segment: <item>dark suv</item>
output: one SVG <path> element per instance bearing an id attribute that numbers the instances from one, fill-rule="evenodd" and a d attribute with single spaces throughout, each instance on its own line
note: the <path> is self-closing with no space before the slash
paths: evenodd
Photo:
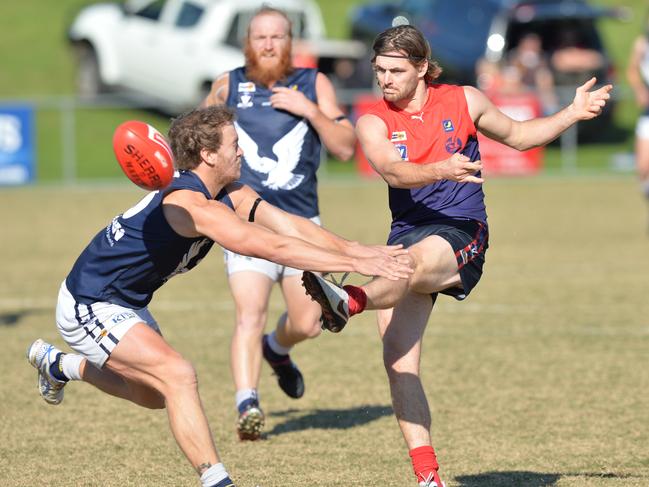
<path id="1" fill-rule="evenodd" d="M 600 53 L 602 61 L 597 68 L 586 72 L 556 73 L 556 85 L 573 87 L 595 74 L 601 83 L 611 81 L 613 74 L 613 67 L 597 29 L 596 21 L 603 17 L 616 17 L 622 14 L 615 10 L 592 6 L 582 0 L 401 0 L 387 3 L 368 3 L 353 10 L 351 18 L 351 33 L 353 38 L 371 43 L 376 35 L 391 25 L 393 18 L 403 16 L 422 31 L 430 43 L 434 59 L 438 60 L 444 71 L 441 80 L 464 84 L 474 84 L 476 63 L 482 58 L 495 63 L 505 59 L 509 50 L 516 46 L 521 38 L 527 34 L 537 34 L 542 41 L 542 49 L 549 57 L 569 39 L 580 47 Z"/>

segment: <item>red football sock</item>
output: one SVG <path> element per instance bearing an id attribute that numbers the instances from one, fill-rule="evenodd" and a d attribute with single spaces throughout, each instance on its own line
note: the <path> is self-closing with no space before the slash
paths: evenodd
<path id="1" fill-rule="evenodd" d="M 367 302 L 367 296 L 364 290 L 360 287 L 355 286 L 351 285 L 347 285 L 342 287 L 349 294 L 349 301 L 348 305 L 349 309 L 349 315 L 350 317 L 356 314 L 360 313 L 365 309 Z"/>
<path id="2" fill-rule="evenodd" d="M 409 451 L 414 471 L 418 481 L 423 481 L 428 482 L 433 480 L 437 483 L 438 487 L 443 487 L 437 471 L 439 467 L 434 450 L 432 446 L 420 446 Z"/>

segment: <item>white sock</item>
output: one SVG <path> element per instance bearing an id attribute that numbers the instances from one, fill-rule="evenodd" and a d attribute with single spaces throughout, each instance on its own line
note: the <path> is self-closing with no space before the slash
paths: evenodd
<path id="1" fill-rule="evenodd" d="M 229 476 L 222 462 L 217 464 L 213 465 L 205 471 L 203 473 L 200 478 L 203 487 L 211 487 L 215 485 L 224 479 Z"/>
<path id="2" fill-rule="evenodd" d="M 240 404 L 249 399 L 253 399 L 260 400 L 256 389 L 242 389 L 237 391 L 236 390 L 235 398 L 237 409 Z"/>
<path id="3" fill-rule="evenodd" d="M 293 347 L 287 347 L 283 346 L 277 342 L 276 336 L 276 332 L 274 330 L 268 337 L 268 344 L 271 350 L 276 353 L 280 355 L 288 355 Z"/>
<path id="4" fill-rule="evenodd" d="M 641 182 L 641 189 L 645 197 L 649 198 L 649 180 L 646 180 Z"/>
<path id="5" fill-rule="evenodd" d="M 60 367 L 62 372 L 68 379 L 73 380 L 81 380 L 80 369 L 81 363 L 84 359 L 84 357 L 80 355 L 67 353 L 69 354 L 64 354 L 61 358 Z"/>

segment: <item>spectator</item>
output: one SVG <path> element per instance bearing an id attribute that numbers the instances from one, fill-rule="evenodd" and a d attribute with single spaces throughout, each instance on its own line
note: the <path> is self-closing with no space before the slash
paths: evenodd
<path id="1" fill-rule="evenodd" d="M 549 114 L 554 113 L 558 107 L 558 102 L 554 87 L 554 79 L 544 52 L 543 53 L 541 39 L 536 33 L 527 33 L 519 41 L 516 47 L 510 51 L 508 58 L 508 65 L 512 66 L 518 69 L 522 85 L 536 92 L 542 104 L 544 113 Z"/>
<path id="2" fill-rule="evenodd" d="M 645 30 L 645 32 L 637 37 L 634 42 L 630 53 L 627 71 L 627 78 L 634 93 L 636 102 L 642 113 L 637 122 L 635 134 L 635 152 L 637 172 L 643 193 L 649 203 L 649 31 Z M 649 22 L 645 22 L 645 29 L 649 23 Z"/>

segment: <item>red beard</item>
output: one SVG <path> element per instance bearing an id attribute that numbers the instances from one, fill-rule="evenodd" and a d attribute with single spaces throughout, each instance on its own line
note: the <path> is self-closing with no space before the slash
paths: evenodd
<path id="1" fill-rule="evenodd" d="M 291 62 L 291 51 L 290 47 L 282 51 L 277 59 L 278 62 L 271 66 L 265 66 L 260 62 L 258 53 L 254 52 L 247 41 L 244 49 L 244 53 L 246 61 L 246 75 L 248 79 L 262 86 L 268 86 L 286 78 L 292 73 L 294 69 Z"/>

